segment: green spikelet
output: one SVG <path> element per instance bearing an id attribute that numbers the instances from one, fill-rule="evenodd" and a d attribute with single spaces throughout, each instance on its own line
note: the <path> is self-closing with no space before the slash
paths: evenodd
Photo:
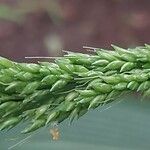
<path id="1" fill-rule="evenodd" d="M 49 124 L 54 121 L 61 122 L 68 118 L 70 119 L 70 123 L 76 118 L 78 119 L 86 113 L 89 109 L 93 109 L 109 103 L 116 100 L 116 98 L 126 92 L 141 92 L 144 97 L 150 96 L 150 45 L 147 44 L 142 47 L 131 48 L 126 50 L 117 46 L 112 45 L 115 51 L 112 51 L 100 49 L 94 49 L 95 54 L 87 54 L 68 52 L 62 57 L 55 60 L 54 63 L 46 62 L 38 62 L 37 64 L 12 62 L 12 61 L 2 57 L 0 57 L 0 131 L 14 127 L 19 123 L 28 120 L 32 124 L 21 132 L 23 133 L 29 133 Z"/>

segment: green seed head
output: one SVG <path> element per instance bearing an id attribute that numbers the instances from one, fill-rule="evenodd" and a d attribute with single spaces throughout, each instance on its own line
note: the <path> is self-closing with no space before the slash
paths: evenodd
<path id="1" fill-rule="evenodd" d="M 114 101 L 125 92 L 141 92 L 144 98 L 146 96 L 150 96 L 150 45 L 146 45 L 142 47 L 131 48 L 126 50 L 117 46 L 112 45 L 115 51 L 112 51 L 100 49 L 94 49 L 93 54 L 86 54 L 69 52 L 63 57 L 56 59 L 54 63 L 46 62 L 38 62 L 37 64 L 29 63 L 17 63 L 0 56 L 0 129 L 2 130 L 14 127 L 23 120 L 24 121 L 28 120 L 32 124 L 21 133 L 27 133 L 32 132 L 54 121 L 61 122 L 68 118 L 70 119 L 70 123 L 76 118 L 78 119 L 86 113 L 90 109 L 94 109 L 101 105 L 105 105 Z"/>

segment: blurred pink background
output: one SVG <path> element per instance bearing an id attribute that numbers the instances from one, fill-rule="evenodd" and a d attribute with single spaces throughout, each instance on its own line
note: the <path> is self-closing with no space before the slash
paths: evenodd
<path id="1" fill-rule="evenodd" d="M 9 58 L 13 60 L 24 61 L 28 61 L 23 58 L 26 56 L 55 56 L 62 55 L 61 49 L 64 49 L 74 51 L 83 51 L 82 48 L 84 45 L 89 46 L 106 48 L 110 48 L 110 44 L 115 44 L 126 48 L 132 46 L 142 45 L 145 43 L 150 43 L 150 1 L 148 0 L 87 0 L 17 0 L 0 0 L 0 55 Z"/>

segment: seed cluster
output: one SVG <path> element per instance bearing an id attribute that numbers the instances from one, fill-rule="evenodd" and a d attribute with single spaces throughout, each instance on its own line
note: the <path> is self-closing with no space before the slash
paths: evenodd
<path id="1" fill-rule="evenodd" d="M 71 123 L 76 118 L 78 118 L 85 114 L 90 109 L 94 109 L 100 106 L 104 105 L 113 101 L 124 92 L 137 91 L 141 92 L 145 96 L 150 96 L 150 45 L 147 45 L 125 50 L 125 49 L 112 45 L 114 51 L 99 49 L 94 49 L 92 54 L 86 54 L 69 52 L 61 58 L 57 58 L 54 63 L 46 62 L 39 62 L 38 64 L 16 63 L 2 57 L 0 59 L 0 130 L 14 128 L 19 122 L 28 120 L 32 123 L 28 128 L 24 129 L 21 133 L 28 133 L 46 125 L 53 121 L 61 122 L 69 117 Z"/>

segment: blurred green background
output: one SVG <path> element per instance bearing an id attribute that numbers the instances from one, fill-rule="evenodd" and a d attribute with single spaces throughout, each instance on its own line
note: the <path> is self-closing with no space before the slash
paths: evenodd
<path id="1" fill-rule="evenodd" d="M 141 97 L 133 95 L 135 96 L 130 96 L 122 98 L 111 105 L 112 107 L 106 110 L 109 106 L 102 107 L 92 111 L 87 114 L 80 119 L 76 121 L 74 121 L 72 125 L 68 125 L 69 121 L 67 120 L 59 126 L 61 137 L 58 141 L 52 141 L 49 132 L 49 128 L 44 128 L 34 134 L 22 144 L 15 147 L 12 149 L 19 150 L 28 150 L 32 149 L 41 150 L 41 149 L 48 150 L 50 149 L 55 150 L 77 150 L 75 149 L 81 150 L 85 149 L 86 150 L 101 150 L 99 149 L 106 150 L 150 150 L 150 129 L 149 131 L 150 123 L 149 119 L 150 109 L 150 103 L 148 100 L 140 101 Z M 22 125 L 8 132 L 2 132 L 0 138 L 0 149 L 4 150 L 9 148 L 28 136 L 28 135 L 24 136 L 19 134 Z M 18 137 L 20 139 L 14 139 Z"/>
<path id="2" fill-rule="evenodd" d="M 86 52 L 82 48 L 82 46 L 89 46 L 106 48 L 110 48 L 110 44 L 114 44 L 125 47 L 142 45 L 145 43 L 150 43 L 150 0 L 103 0 L 51 0 L 0 0 L 0 55 L 16 61 L 24 61 L 28 62 L 34 60 L 28 60 L 23 57 L 28 56 L 58 56 L 62 55 L 62 49 L 74 51 Z M 47 150 L 51 149 L 54 150 L 62 149 L 60 150 L 84 150 L 82 149 L 91 150 L 91 149 L 98 150 L 100 149 L 105 150 L 150 150 L 150 124 L 149 120 L 150 108 L 150 101 L 140 101 L 140 97 L 135 95 L 128 97 L 122 98 L 123 101 L 107 110 L 102 111 L 106 106 L 90 112 L 79 120 L 74 122 L 70 127 L 67 121 L 63 123 L 59 126 L 61 134 L 61 137 L 59 141 L 52 141 L 49 132 L 49 128 L 44 128 L 27 140 L 24 144 L 14 147 L 15 150 L 35 149 L 40 150 L 42 149 Z M 0 150 L 4 150 L 7 149 L 27 136 L 20 135 L 19 132 L 21 127 L 20 126 L 8 132 L 0 132 Z"/>

